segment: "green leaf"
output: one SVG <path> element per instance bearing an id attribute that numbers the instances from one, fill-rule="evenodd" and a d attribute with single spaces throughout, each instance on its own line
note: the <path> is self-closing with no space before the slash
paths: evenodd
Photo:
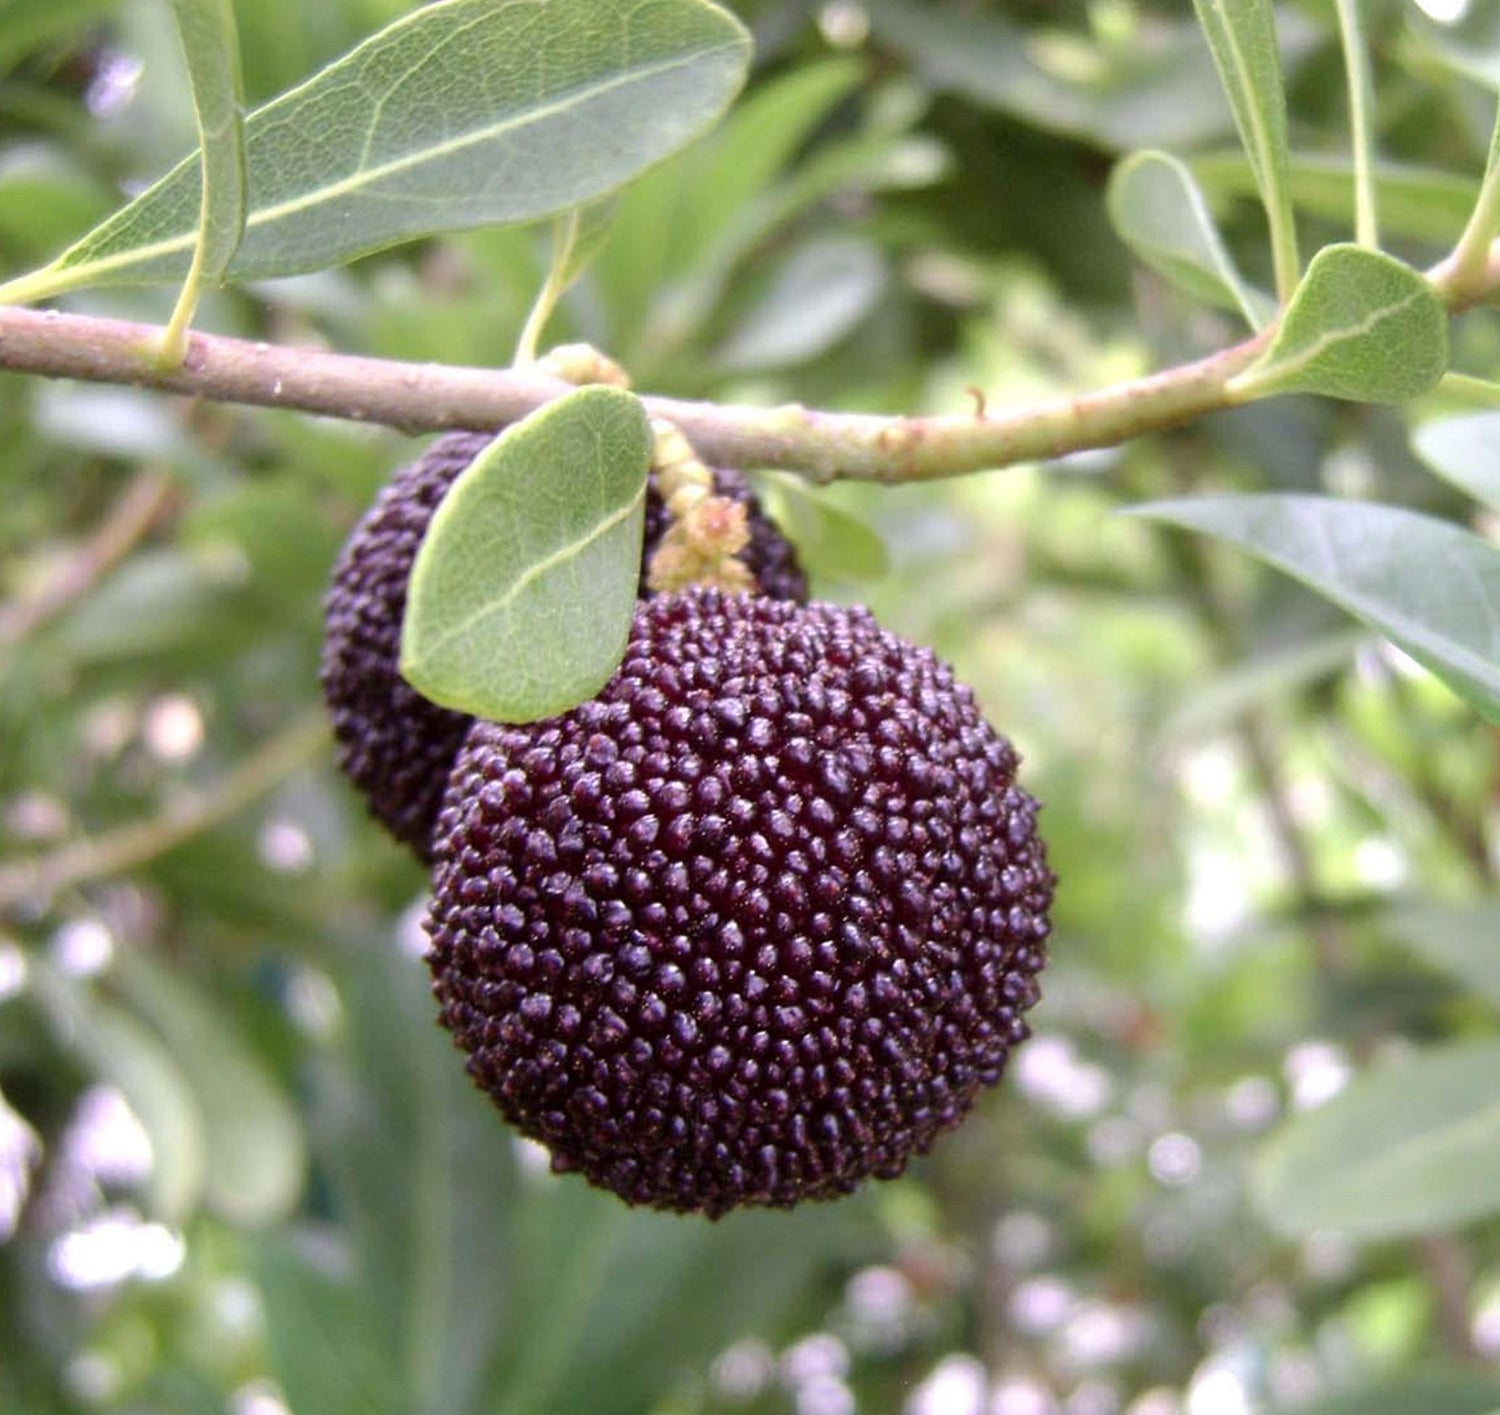
<path id="1" fill-rule="evenodd" d="M 710 138 L 631 186 L 619 199 L 613 238 L 596 265 L 594 278 L 603 288 L 620 333 L 631 334 L 644 322 L 649 309 L 665 290 L 702 264 L 717 243 L 763 204 L 767 188 L 833 108 L 858 85 L 863 66 L 844 58 L 801 67 L 757 85 Z"/>
<path id="2" fill-rule="evenodd" d="M 369 1290 L 348 1280 L 335 1245 L 323 1234 L 291 1235 L 276 1231 L 257 1240 L 252 1268 L 260 1288 L 273 1372 L 293 1409 L 327 1415 L 401 1415 L 415 1407 L 403 1403 L 392 1369 L 395 1354 L 371 1329 L 368 1318 Z"/>
<path id="3" fill-rule="evenodd" d="M 161 1035 L 185 1069 L 202 1115 L 205 1150 L 204 1199 L 219 1215 L 239 1225 L 261 1225 L 288 1214 L 300 1193 L 305 1165 L 303 1135 L 294 1109 L 258 1059 L 238 1037 L 228 1016 L 179 976 L 155 964 L 138 951 L 121 950 L 110 977 L 124 995 Z"/>
<path id="4" fill-rule="evenodd" d="M 1301 495 L 1263 494 L 1163 501 L 1136 508 L 1135 512 L 1220 537 L 1293 576 L 1393 640 L 1490 719 L 1500 723 L 1500 550 L 1455 525 L 1396 508 Z"/>
<path id="5" fill-rule="evenodd" d="M 1272 0 L 1194 0 L 1194 6 L 1233 113 L 1240 138 L 1252 168 L 1270 226 L 1278 292 L 1284 300 L 1296 284 L 1299 270 L 1294 215 L 1288 188 L 1289 159 L 1286 104 Z"/>
<path id="6" fill-rule="evenodd" d="M 797 247 L 779 267 L 766 290 L 717 353 L 716 362 L 727 371 L 739 373 L 801 364 L 822 354 L 848 336 L 872 310 L 886 287 L 888 274 L 884 258 L 870 241 L 850 236 L 816 237 Z"/>
<path id="7" fill-rule="evenodd" d="M 885 542 L 873 528 L 835 503 L 829 496 L 813 491 L 802 478 L 779 472 L 763 472 L 756 475 L 757 493 L 770 500 L 776 517 L 796 545 L 801 559 L 808 569 L 833 579 L 868 580 L 883 578 L 889 572 L 889 558 Z"/>
<path id="8" fill-rule="evenodd" d="M 1194 690 L 1166 720 L 1158 736 L 1164 748 L 1182 741 L 1222 733 L 1248 714 L 1304 690 L 1349 668 L 1359 649 L 1373 642 L 1371 636 L 1359 629 L 1348 629 L 1272 650 L 1221 672 Z"/>
<path id="9" fill-rule="evenodd" d="M 1373 167 L 1382 226 L 1387 233 L 1451 246 L 1463 229 L 1477 197 L 1480 184 L 1471 176 L 1382 161 Z M 1327 154 L 1293 153 L 1290 159 L 1289 188 L 1294 206 L 1308 214 L 1335 222 L 1350 223 L 1354 220 L 1355 186 L 1353 167 L 1348 159 Z M 1189 166 L 1210 198 L 1255 197 L 1257 190 L 1253 170 L 1242 152 L 1201 153 L 1189 159 Z"/>
<path id="10" fill-rule="evenodd" d="M 1275 1415 L 1487 1415 L 1500 1415 L 1493 1407 L 1500 1394 L 1500 1382 L 1477 1374 L 1439 1369 L 1428 1371 L 1414 1371 L 1379 1382 L 1336 1392 L 1310 1402 L 1299 1401 L 1293 1406 L 1277 1405 Z"/>
<path id="11" fill-rule="evenodd" d="M 932 88 L 953 91 L 1040 128 L 1082 138 L 1113 152 L 1158 145 L 1196 145 L 1224 133 L 1228 125 L 1214 70 L 1192 24 L 1171 24 L 1161 17 L 1142 27 L 1135 42 L 1117 47 L 1105 72 L 1077 79 L 1039 61 L 1035 31 L 995 12 L 901 0 L 879 0 L 869 7 L 873 31 L 881 42 L 904 54 Z"/>
<path id="12" fill-rule="evenodd" d="M 1143 261 L 1194 297 L 1212 305 L 1239 310 L 1252 328 L 1260 328 L 1271 313 L 1246 285 L 1228 253 L 1191 171 L 1181 160 L 1161 151 L 1142 151 L 1129 156 L 1112 170 L 1107 196 L 1107 210 L 1116 232 Z"/>
<path id="13" fill-rule="evenodd" d="M 1345 243 L 1323 248 L 1313 260 L 1282 319 L 1269 351 L 1228 385 L 1233 393 L 1246 398 L 1292 393 L 1309 393 L 1362 402 L 1401 402 L 1432 389 L 1448 367 L 1448 319 L 1441 302 L 1422 275 L 1391 256 Z"/>
<path id="14" fill-rule="evenodd" d="M 352 1261 L 339 1303 L 358 1303 L 337 1334 L 353 1369 L 385 1370 L 386 1407 L 399 1412 L 488 1410 L 474 1396 L 504 1334 L 518 1321 L 516 1255 L 520 1217 L 513 1133 L 470 1080 L 449 1037 L 435 1025 L 427 969 L 388 939 L 362 940 L 339 987 L 348 1018 L 337 1053 L 314 1072 L 311 1128 L 320 1165 L 327 1175 Z M 295 1360 L 302 1399 L 287 1385 L 294 1409 L 321 1411 L 315 1385 L 329 1379 L 312 1352 L 301 1350 L 295 1330 L 282 1340 L 286 1361 Z"/>
<path id="15" fill-rule="evenodd" d="M 640 569 L 646 478 L 652 445 L 648 420 L 638 398 L 611 387 L 586 387 L 566 395 L 506 431 L 462 474 L 436 512 L 413 568 L 402 638 L 401 671 L 419 692 L 445 706 L 497 721 L 533 721 L 557 714 L 596 694 L 618 666 L 628 637 Z"/>
<path id="16" fill-rule="evenodd" d="M 1384 919 L 1385 928 L 1415 953 L 1452 976 L 1495 1005 L 1500 1006 L 1500 904 L 1491 903 L 1469 906 L 1413 905 L 1393 911 Z"/>
<path id="17" fill-rule="evenodd" d="M 145 1189 L 146 1207 L 153 1216 L 178 1225 L 192 1216 L 202 1196 L 206 1164 L 202 1114 L 180 1064 L 155 1033 L 126 1011 L 100 998 L 92 989 L 55 970 L 38 965 L 33 968 L 32 985 L 60 1037 L 76 1048 L 103 1079 L 116 1086 L 152 1141 L 152 1165 Z"/>
<path id="18" fill-rule="evenodd" d="M 1451 1043 L 1377 1066 L 1324 1106 L 1299 1116 L 1275 1135 L 1258 1157 L 1251 1193 L 1261 1215 L 1281 1233 L 1298 1237 L 1325 1230 L 1353 1238 L 1375 1239 L 1437 1231 L 1500 1211 L 1500 1098 L 1495 1085 L 1500 1072 L 1500 1040 Z"/>
<path id="19" fill-rule="evenodd" d="M 1490 509 L 1500 512 L 1500 411 L 1461 416 L 1429 423 L 1419 428 L 1413 436 L 1413 446 L 1418 456 L 1438 474 Z"/>
<path id="20" fill-rule="evenodd" d="M 18 61 L 42 46 L 82 28 L 88 21 L 114 7 L 115 0 L 6 0 L 0 7 L 0 75 L 14 67 Z"/>
<path id="21" fill-rule="evenodd" d="M 246 217 L 246 178 L 243 139 L 243 95 L 237 30 L 231 0 L 171 0 L 189 72 L 200 144 L 200 205 L 197 240 L 182 293 L 162 343 L 171 359 L 179 362 L 186 348 L 185 337 L 202 287 L 219 285 L 242 239 Z"/>
<path id="22" fill-rule="evenodd" d="M 687 144 L 716 120 L 743 81 L 751 45 L 739 21 L 707 0 L 547 0 L 440 0 L 404 16 L 306 82 L 252 114 L 244 128 L 250 211 L 229 275 L 244 280 L 318 270 L 421 235 L 487 224 L 538 220 L 595 201 Z M 44 275 L 26 278 L 30 298 L 93 284 L 181 278 L 191 257 L 198 222 L 200 182 L 196 154 L 57 260 Z"/>

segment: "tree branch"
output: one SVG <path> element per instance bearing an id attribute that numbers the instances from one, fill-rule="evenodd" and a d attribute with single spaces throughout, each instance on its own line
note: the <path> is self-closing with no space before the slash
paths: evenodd
<path id="1" fill-rule="evenodd" d="M 970 416 L 907 417 L 825 412 L 794 404 L 765 409 L 645 395 L 648 412 L 677 424 L 705 460 L 723 465 L 786 469 L 823 483 L 839 479 L 894 483 L 937 479 L 1118 444 L 1246 401 L 1227 386 L 1269 346 L 1275 324 L 1254 338 L 1195 362 L 1079 396 L 992 414 L 982 405 Z M 163 330 L 155 326 L 65 312 L 0 306 L 0 370 L 139 387 L 225 402 L 281 408 L 386 425 L 410 432 L 500 429 L 566 392 L 571 386 L 535 367 L 491 369 L 370 358 L 192 332 L 182 366 L 162 369 L 156 360 Z M 1450 256 L 1426 273 L 1436 294 L 1455 314 L 1500 293 L 1500 244 L 1494 244 L 1475 271 Z"/>
<path id="2" fill-rule="evenodd" d="M 137 474 L 101 525 L 33 592 L 0 606 L 0 647 L 11 647 L 21 642 L 86 595 L 98 581 L 128 556 L 137 543 L 172 510 L 177 494 L 169 476 L 149 468 Z"/>
<path id="3" fill-rule="evenodd" d="M 838 479 L 901 482 L 945 477 L 1111 445 L 1232 405 L 1225 384 L 1260 354 L 1266 335 L 1202 360 L 1089 394 L 1008 412 L 915 418 L 824 412 L 793 405 L 771 408 L 733 406 L 647 396 L 648 412 L 678 425 L 705 460 L 723 465 L 784 468 L 823 482 Z M 398 362 L 193 333 L 182 367 L 164 370 L 153 361 L 161 331 L 153 326 L 77 314 L 0 307 L 0 369 L 140 387 L 228 402 L 275 407 L 390 425 L 410 432 L 497 428 L 518 420 L 567 390 L 568 385 L 533 369 L 490 369 Z"/>

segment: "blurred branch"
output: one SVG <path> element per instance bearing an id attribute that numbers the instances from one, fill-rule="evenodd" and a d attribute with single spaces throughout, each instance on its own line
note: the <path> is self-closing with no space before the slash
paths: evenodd
<path id="1" fill-rule="evenodd" d="M 0 605 L 0 647 L 14 647 L 84 597 L 107 573 L 127 557 L 136 544 L 168 514 L 176 501 L 170 477 L 149 468 L 137 474 L 94 533 L 32 592 Z"/>
<path id="2" fill-rule="evenodd" d="M 1460 1241 L 1448 1234 L 1435 1234 L 1417 1241 L 1416 1251 L 1434 1298 L 1438 1331 L 1449 1354 L 1469 1363 L 1484 1364 L 1484 1358 L 1475 1343 L 1469 1318 L 1469 1296 L 1474 1278 L 1472 1261 Z"/>
<path id="3" fill-rule="evenodd" d="M 169 803 L 158 816 L 68 844 L 49 854 L 0 867 L 0 913 L 44 908 L 58 891 L 134 869 L 237 814 L 254 800 L 313 760 L 329 743 L 326 718 L 321 708 L 301 716 L 209 789 L 186 792 Z"/>

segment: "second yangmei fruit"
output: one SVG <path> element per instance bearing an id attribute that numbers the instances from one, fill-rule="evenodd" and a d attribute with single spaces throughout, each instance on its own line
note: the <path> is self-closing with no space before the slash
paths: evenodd
<path id="1" fill-rule="evenodd" d="M 430 859 L 432 830 L 447 776 L 472 718 L 430 703 L 402 679 L 398 667 L 401 627 L 412 566 L 436 507 L 457 478 L 491 441 L 487 434 L 460 432 L 439 437 L 418 460 L 398 471 L 344 545 L 325 602 L 325 633 L 321 680 L 339 750 L 340 765 L 385 827 L 425 862 Z M 748 506 L 750 539 L 744 558 L 762 593 L 775 598 L 806 600 L 807 585 L 792 547 L 762 513 L 743 477 L 732 470 L 714 471 L 717 493 Z M 645 562 L 665 531 L 667 517 L 660 498 L 649 484 L 640 593 L 645 596 Z"/>

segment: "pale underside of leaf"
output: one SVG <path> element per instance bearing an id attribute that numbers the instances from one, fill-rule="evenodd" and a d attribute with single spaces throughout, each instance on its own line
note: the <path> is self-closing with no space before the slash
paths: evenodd
<path id="1" fill-rule="evenodd" d="M 1413 446 L 1419 457 L 1445 479 L 1494 511 L 1500 512 L 1500 410 L 1447 419 L 1422 426 L 1413 435 Z"/>
<path id="2" fill-rule="evenodd" d="M 1500 1042 L 1460 1042 L 1394 1062 L 1365 1076 L 1326 1106 L 1297 1119 L 1270 1143 L 1260 1163 L 1254 1190 L 1262 1213 L 1280 1230 L 1293 1235 L 1328 1230 L 1356 1237 L 1381 1237 L 1424 1232 L 1500 1210 L 1500 1100 L 1493 1095 L 1493 1077 L 1500 1073 Z"/>
<path id="3" fill-rule="evenodd" d="M 1194 296 L 1214 304 L 1239 310 L 1253 329 L 1262 327 L 1270 313 L 1246 286 L 1229 255 L 1193 174 L 1183 162 L 1167 153 L 1150 150 L 1134 153 L 1117 166 L 1111 177 L 1107 197 L 1108 212 L 1118 234 L 1146 262 Z"/>
<path id="4" fill-rule="evenodd" d="M 401 670 L 420 692 L 445 706 L 499 721 L 531 721 L 564 711 L 598 691 L 617 667 L 628 634 L 639 574 L 647 465 L 652 441 L 640 401 L 618 389 L 594 386 L 566 395 L 506 431 L 461 476 L 435 514 L 413 570 L 402 639 Z"/>
<path id="5" fill-rule="evenodd" d="M 1221 537 L 1298 579 L 1395 641 L 1491 720 L 1500 720 L 1500 550 L 1457 526 L 1400 509 L 1310 496 L 1270 495 L 1184 499 L 1136 508 L 1138 512 Z"/>
<path id="6" fill-rule="evenodd" d="M 692 140 L 715 121 L 743 81 L 750 44 L 737 20 L 706 0 L 662 0 L 646 5 L 617 0 L 439 0 L 396 22 L 320 73 L 250 116 L 244 128 L 250 207 L 243 238 L 227 273 L 241 280 L 318 270 L 409 238 L 484 224 L 533 221 L 597 200 Z M 195 154 L 50 266 L 47 293 L 88 284 L 181 277 L 191 255 L 199 203 L 198 159 Z"/>

